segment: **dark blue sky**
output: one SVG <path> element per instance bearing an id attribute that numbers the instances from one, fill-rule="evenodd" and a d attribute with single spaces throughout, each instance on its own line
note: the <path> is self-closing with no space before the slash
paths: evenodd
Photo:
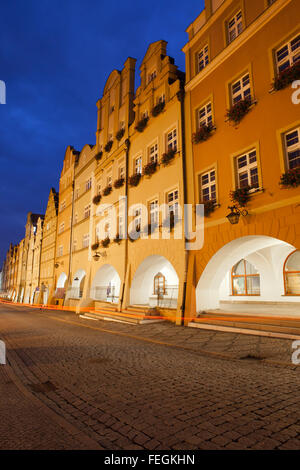
<path id="1" fill-rule="evenodd" d="M 204 0 L 173 1 L 155 0 L 148 2 L 137 1 L 65 0 L 11 0 L 1 2 L 0 21 L 0 79 L 5 81 L 7 89 L 7 105 L 0 105 L 0 153 L 1 175 L 0 198 L 1 221 L 0 244 L 0 267 L 10 242 L 18 243 L 23 236 L 27 212 L 45 213 L 50 187 L 57 188 L 66 146 L 72 145 L 79 150 L 86 144 L 94 144 L 96 127 L 96 101 L 101 95 L 107 78 L 113 69 L 121 69 L 128 56 L 137 58 L 137 71 L 150 42 L 162 39 L 168 41 L 168 54 L 174 57 L 179 69 L 184 70 L 184 54 L 180 51 L 187 40 L 186 27 L 196 18 L 203 8 Z"/>

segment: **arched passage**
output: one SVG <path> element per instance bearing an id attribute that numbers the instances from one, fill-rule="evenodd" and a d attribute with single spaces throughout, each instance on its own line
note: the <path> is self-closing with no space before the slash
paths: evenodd
<path id="1" fill-rule="evenodd" d="M 177 308 L 179 281 L 178 276 L 173 266 L 165 257 L 158 255 L 150 255 L 140 265 L 136 271 L 131 284 L 130 295 L 130 301 L 131 305 L 146 305 L 152 307 L 158 306 L 164 308 Z"/>
<path id="2" fill-rule="evenodd" d="M 57 281 L 57 282 L 56 288 L 58 289 L 63 288 L 65 288 L 65 284 L 67 279 L 67 275 L 63 272 L 62 272 L 59 277 Z"/>
<path id="3" fill-rule="evenodd" d="M 115 268 L 111 265 L 105 264 L 98 269 L 93 280 L 90 295 L 91 298 L 98 301 L 102 301 L 114 303 L 118 303 L 121 283 L 121 280 L 118 273 Z"/>
<path id="4" fill-rule="evenodd" d="M 72 281 L 72 285 L 70 289 L 68 289 L 68 295 L 67 293 L 68 298 L 74 299 L 78 299 L 82 298 L 84 286 L 85 279 L 86 277 L 86 273 L 83 269 L 79 269 L 75 274 L 73 277 Z"/>
<path id="5" fill-rule="evenodd" d="M 293 246 L 287 243 L 269 236 L 247 236 L 236 239 L 223 246 L 219 251 L 215 253 L 207 264 L 199 280 L 196 290 L 196 306 L 198 312 L 204 310 L 223 308 L 227 310 L 235 310 L 237 305 L 240 311 L 260 312 L 267 311 L 268 307 L 268 302 L 294 302 L 300 300 L 293 297 L 285 297 L 284 287 L 283 270 L 284 262 L 289 253 L 295 250 Z M 232 269 L 240 260 L 244 260 L 251 264 L 260 276 L 260 292 L 255 295 L 244 296 L 242 300 L 235 297 L 232 291 Z"/>

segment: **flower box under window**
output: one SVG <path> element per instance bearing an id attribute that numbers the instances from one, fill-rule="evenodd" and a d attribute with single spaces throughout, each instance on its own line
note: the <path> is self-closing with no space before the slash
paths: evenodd
<path id="1" fill-rule="evenodd" d="M 112 187 L 113 186 L 109 185 L 105 187 L 103 191 L 103 195 L 106 196 L 107 196 L 111 193 L 112 189 Z"/>
<path id="2" fill-rule="evenodd" d="M 163 101 L 158 102 L 153 108 L 152 111 L 152 116 L 156 117 L 157 116 L 162 112 L 165 106 L 165 102 Z"/>
<path id="3" fill-rule="evenodd" d="M 116 134 L 116 138 L 119 142 L 121 140 L 125 133 L 125 129 L 123 128 L 121 128 Z"/>
<path id="4" fill-rule="evenodd" d="M 231 108 L 227 110 L 226 115 L 227 119 L 235 124 L 239 124 L 240 122 L 243 118 L 249 111 L 252 104 L 253 104 L 251 98 L 247 98 L 242 100 L 241 100 L 234 104 Z"/>
<path id="5" fill-rule="evenodd" d="M 103 152 L 101 151 L 99 152 L 95 155 L 95 157 L 96 161 L 100 161 L 103 155 Z"/>
<path id="6" fill-rule="evenodd" d="M 108 237 L 105 238 L 105 239 L 101 241 L 101 244 L 103 248 L 107 248 L 109 246 L 110 242 L 110 238 Z"/>
<path id="7" fill-rule="evenodd" d="M 91 246 L 92 251 L 93 250 L 97 250 L 99 247 L 99 243 L 97 242 L 95 243 Z"/>
<path id="8" fill-rule="evenodd" d="M 205 217 L 209 217 L 215 210 L 218 206 L 215 200 L 206 200 L 208 201 L 203 201 L 202 203 L 204 206 L 204 215 Z"/>
<path id="9" fill-rule="evenodd" d="M 176 152 L 176 150 L 172 148 L 167 151 L 169 152 L 167 152 L 162 155 L 161 162 L 164 166 L 166 166 L 174 159 Z"/>
<path id="10" fill-rule="evenodd" d="M 280 72 L 274 80 L 273 84 L 273 88 L 278 91 L 285 88 L 290 84 L 295 81 L 300 79 L 300 61 L 299 59 L 296 63 L 284 70 Z"/>
<path id="11" fill-rule="evenodd" d="M 132 186 L 137 186 L 139 183 L 142 175 L 140 173 L 136 173 L 132 175 L 129 178 L 129 185 Z"/>
<path id="12" fill-rule="evenodd" d="M 151 161 L 146 165 L 144 166 L 143 173 L 148 176 L 150 176 L 154 174 L 156 172 L 157 168 L 157 162 L 155 161 Z"/>
<path id="13" fill-rule="evenodd" d="M 104 148 L 106 152 L 109 152 L 111 150 L 113 143 L 113 141 L 111 140 L 107 142 Z"/>
<path id="14" fill-rule="evenodd" d="M 146 117 L 142 118 L 142 119 L 138 121 L 137 126 L 136 124 L 135 129 L 139 132 L 143 132 L 143 131 L 147 125 L 149 118 L 150 117 Z"/>
<path id="15" fill-rule="evenodd" d="M 288 171 L 281 175 L 280 181 L 280 185 L 286 188 L 294 188 L 300 186 L 300 167 L 297 168 L 288 170 Z"/>
<path id="16" fill-rule="evenodd" d="M 242 188 L 238 188 L 230 192 L 230 198 L 232 202 L 236 203 L 240 206 L 242 207 L 246 206 L 249 201 L 251 197 L 250 190 L 253 189 L 249 186 L 246 186 Z"/>
<path id="17" fill-rule="evenodd" d="M 116 189 L 122 187 L 124 184 L 125 180 L 122 176 L 120 179 L 119 177 L 116 181 L 115 179 L 114 186 Z"/>
<path id="18" fill-rule="evenodd" d="M 99 203 L 101 200 L 102 196 L 99 194 L 95 196 L 94 195 L 93 202 L 95 204 L 99 204 Z"/>
<path id="19" fill-rule="evenodd" d="M 202 124 L 198 130 L 194 133 L 193 132 L 192 141 L 195 144 L 205 141 L 209 138 L 214 128 L 213 127 L 211 124 L 207 125 L 206 124 Z"/>

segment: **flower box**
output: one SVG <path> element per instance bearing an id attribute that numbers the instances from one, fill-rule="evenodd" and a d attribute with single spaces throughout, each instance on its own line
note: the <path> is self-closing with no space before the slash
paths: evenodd
<path id="1" fill-rule="evenodd" d="M 121 140 L 125 133 L 125 129 L 123 128 L 121 128 L 116 134 L 116 138 L 119 142 Z"/>
<path id="2" fill-rule="evenodd" d="M 228 120 L 233 122 L 238 125 L 243 118 L 249 111 L 252 104 L 252 102 L 250 98 L 246 98 L 246 99 L 240 101 L 235 104 L 228 110 L 227 111 L 226 116 Z"/>
<path id="3" fill-rule="evenodd" d="M 143 172 L 145 175 L 150 176 L 156 172 L 157 168 L 157 162 L 155 161 L 151 161 L 153 162 L 150 162 L 146 165 L 144 167 Z"/>
<path id="4" fill-rule="evenodd" d="M 119 234 L 116 234 L 116 236 L 113 241 L 114 241 L 114 243 L 120 244 L 122 240 L 122 237 L 121 239 Z"/>
<path id="5" fill-rule="evenodd" d="M 162 112 L 165 106 L 165 103 L 166 102 L 162 101 L 160 102 L 156 105 L 153 107 L 152 112 L 152 116 L 156 117 L 157 116 Z"/>
<path id="6" fill-rule="evenodd" d="M 132 186 L 137 186 L 139 183 L 142 175 L 140 173 L 136 173 L 132 175 L 129 178 L 129 185 Z"/>
<path id="7" fill-rule="evenodd" d="M 115 179 L 114 186 L 116 189 L 122 187 L 124 184 L 125 180 L 124 178 L 120 178 L 116 180 Z"/>
<path id="8" fill-rule="evenodd" d="M 147 125 L 149 118 L 150 117 L 145 117 L 143 118 L 139 121 L 138 122 L 136 126 L 135 125 L 135 129 L 139 132 L 143 132 L 143 131 Z"/>
<path id="9" fill-rule="evenodd" d="M 107 248 L 109 246 L 110 242 L 110 238 L 108 237 L 105 238 L 105 239 L 101 241 L 101 244 L 103 248 Z"/>
<path id="10" fill-rule="evenodd" d="M 113 143 L 113 141 L 111 140 L 107 142 L 104 148 L 106 152 L 109 152 L 111 150 Z"/>
<path id="11" fill-rule="evenodd" d="M 300 79 L 300 61 L 297 61 L 295 64 L 279 73 L 275 78 L 273 84 L 273 88 L 278 91 L 285 88 L 290 84 L 295 81 Z"/>
<path id="12" fill-rule="evenodd" d="M 230 192 L 230 197 L 231 201 L 240 204 L 238 205 L 242 207 L 246 206 L 249 201 L 251 196 L 249 192 L 251 190 L 251 186 L 247 186 L 243 188 L 238 188 L 235 190 Z"/>
<path id="13" fill-rule="evenodd" d="M 161 163 L 165 166 L 166 166 L 174 159 L 176 152 L 177 151 L 171 148 L 167 152 L 162 155 Z"/>
<path id="14" fill-rule="evenodd" d="M 112 189 L 112 187 L 113 186 L 109 185 L 105 187 L 103 191 L 103 195 L 106 196 L 107 196 L 111 193 Z"/>
<path id="15" fill-rule="evenodd" d="M 93 202 L 95 204 L 99 204 L 99 203 L 101 200 L 102 196 L 99 194 L 95 196 L 94 195 Z"/>
<path id="16" fill-rule="evenodd" d="M 300 167 L 297 168 L 288 170 L 288 171 L 281 175 L 280 181 L 280 185 L 281 185 L 287 188 L 294 188 L 300 186 Z"/>
<path id="17" fill-rule="evenodd" d="M 96 161 L 100 161 L 103 155 L 103 152 L 101 151 L 99 152 L 95 155 L 95 157 Z"/>
<path id="18" fill-rule="evenodd" d="M 213 126 L 211 125 L 206 125 L 204 124 L 200 126 L 200 127 L 192 136 L 192 142 L 195 144 L 205 141 L 209 138 L 212 132 L 213 128 Z"/>
<path id="19" fill-rule="evenodd" d="M 215 200 L 210 200 L 202 202 L 204 205 L 204 216 L 207 217 L 208 217 L 213 213 L 217 206 Z"/>
<path id="20" fill-rule="evenodd" d="M 95 243 L 91 246 L 92 251 L 93 250 L 97 250 L 99 247 L 99 243 L 97 242 Z"/>

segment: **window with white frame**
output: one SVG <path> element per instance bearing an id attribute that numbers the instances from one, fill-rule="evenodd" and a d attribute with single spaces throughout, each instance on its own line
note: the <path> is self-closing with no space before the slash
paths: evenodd
<path id="1" fill-rule="evenodd" d="M 205 104 L 205 105 L 198 109 L 197 114 L 197 126 L 199 130 L 202 126 L 208 126 L 208 127 L 212 126 L 213 122 L 212 115 L 212 106 L 211 102 L 209 102 Z"/>
<path id="2" fill-rule="evenodd" d="M 257 159 L 257 153 L 255 149 L 252 150 L 236 158 L 236 162 L 237 180 L 238 188 L 244 188 L 248 186 L 251 188 L 258 188 L 259 186 L 258 170 Z"/>
<path id="3" fill-rule="evenodd" d="M 104 234 L 105 238 L 110 237 L 111 226 L 109 221 L 107 221 L 104 226 Z"/>
<path id="4" fill-rule="evenodd" d="M 200 199 L 203 203 L 209 201 L 217 202 L 216 201 L 216 174 L 215 169 L 212 169 L 200 175 Z"/>
<path id="5" fill-rule="evenodd" d="M 82 246 L 83 248 L 87 248 L 89 245 L 89 233 L 85 234 L 84 233 L 82 240 Z"/>
<path id="6" fill-rule="evenodd" d="M 118 174 L 120 179 L 123 178 L 121 179 L 125 179 L 125 168 L 124 166 L 120 166 L 119 169 Z"/>
<path id="7" fill-rule="evenodd" d="M 149 115 L 148 110 L 146 110 L 142 113 L 141 117 L 142 115 L 142 119 L 145 119 L 149 117 Z"/>
<path id="8" fill-rule="evenodd" d="M 75 200 L 79 198 L 79 188 L 77 188 L 76 187 L 74 196 Z"/>
<path id="9" fill-rule="evenodd" d="M 159 209 L 158 200 L 156 199 L 152 201 L 151 201 L 149 205 L 149 210 L 150 222 L 151 226 L 157 226 L 159 223 Z"/>
<path id="10" fill-rule="evenodd" d="M 166 149 L 167 151 L 171 150 L 175 150 L 173 151 L 177 152 L 177 129 L 175 128 L 167 133 L 166 140 Z"/>
<path id="11" fill-rule="evenodd" d="M 107 185 L 107 186 L 111 186 L 112 184 L 112 175 L 111 173 L 107 175 L 107 181 L 106 179 Z"/>
<path id="12" fill-rule="evenodd" d="M 148 74 L 148 83 L 149 83 L 155 79 L 157 75 L 157 74 L 156 70 L 154 70 Z"/>
<path id="13" fill-rule="evenodd" d="M 92 182 L 92 178 L 90 178 L 86 181 L 85 185 L 85 189 L 87 192 L 90 188 L 91 190 Z"/>
<path id="14" fill-rule="evenodd" d="M 168 214 L 170 217 L 172 212 L 173 214 L 174 220 L 178 220 L 179 214 L 179 193 L 177 189 L 176 190 L 170 191 L 167 195 Z"/>
<path id="15" fill-rule="evenodd" d="M 284 137 L 285 148 L 286 156 L 287 167 L 288 169 L 292 169 L 299 168 L 300 166 L 300 127 L 297 128 L 285 134 Z"/>
<path id="16" fill-rule="evenodd" d="M 60 211 L 63 211 L 66 207 L 66 201 L 65 200 L 61 203 L 60 207 Z"/>
<path id="17" fill-rule="evenodd" d="M 199 72 L 205 68 L 208 65 L 209 61 L 208 49 L 208 45 L 206 45 L 197 55 L 197 71 Z"/>
<path id="18" fill-rule="evenodd" d="M 118 222 L 118 230 L 119 236 L 120 238 L 124 238 L 125 236 L 124 223 L 124 219 L 123 215 L 120 215 L 119 213 Z"/>
<path id="19" fill-rule="evenodd" d="M 141 227 L 142 219 L 142 209 L 140 208 L 136 208 L 134 212 L 134 225 L 135 229 L 137 232 L 140 231 Z"/>
<path id="20" fill-rule="evenodd" d="M 102 185 L 100 181 L 97 185 L 97 195 L 100 195 L 101 193 Z"/>
<path id="21" fill-rule="evenodd" d="M 136 174 L 142 174 L 142 157 L 140 156 L 136 158 L 134 164 L 134 170 Z"/>
<path id="22" fill-rule="evenodd" d="M 300 60 L 300 34 L 296 36 L 283 46 L 276 50 L 275 55 L 276 59 L 277 71 L 281 72 L 293 65 Z"/>
<path id="23" fill-rule="evenodd" d="M 249 99 L 251 100 L 251 88 L 250 77 L 249 73 L 244 74 L 239 80 L 235 81 L 231 86 L 231 93 L 232 105 L 233 105 L 242 100 Z"/>
<path id="24" fill-rule="evenodd" d="M 156 104 L 163 103 L 165 103 L 165 95 L 164 93 L 162 94 L 156 98 Z"/>
<path id="25" fill-rule="evenodd" d="M 59 233 L 62 233 L 64 231 L 65 227 L 65 226 L 64 222 L 62 222 L 59 227 Z"/>
<path id="26" fill-rule="evenodd" d="M 239 12 L 235 14 L 233 18 L 229 21 L 227 26 L 228 32 L 228 43 L 230 43 L 239 35 L 240 35 L 243 29 L 242 18 L 242 13 L 240 10 Z"/>
<path id="27" fill-rule="evenodd" d="M 158 145 L 156 142 L 155 144 L 151 145 L 148 150 L 148 159 L 149 163 L 153 163 L 158 161 Z"/>
<path id="28" fill-rule="evenodd" d="M 63 246 L 62 245 L 58 247 L 58 257 L 63 256 Z"/>
<path id="29" fill-rule="evenodd" d="M 91 205 L 89 205 L 85 207 L 84 210 L 84 219 L 88 218 L 90 217 L 91 209 Z"/>
<path id="30" fill-rule="evenodd" d="M 77 240 L 74 240 L 73 243 L 73 251 L 74 253 L 77 249 Z"/>
<path id="31" fill-rule="evenodd" d="M 78 222 L 78 213 L 75 213 L 74 218 L 74 224 L 77 224 Z"/>

